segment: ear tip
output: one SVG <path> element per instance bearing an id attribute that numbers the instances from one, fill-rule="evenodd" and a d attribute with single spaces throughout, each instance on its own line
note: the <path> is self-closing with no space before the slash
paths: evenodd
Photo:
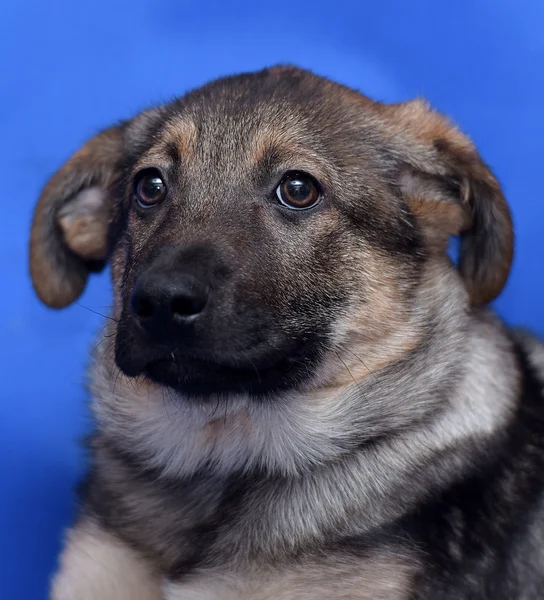
<path id="1" fill-rule="evenodd" d="M 42 256 L 34 254 L 31 250 L 30 271 L 31 280 L 34 290 L 40 301 L 50 308 L 59 309 L 65 308 L 76 300 L 84 291 L 89 274 L 87 269 L 82 265 L 55 264 L 57 265 L 46 264 Z"/>
<path id="2" fill-rule="evenodd" d="M 34 290 L 40 301 L 48 307 L 55 309 L 62 309 L 67 307 L 79 298 L 82 294 L 85 287 L 84 283 L 76 288 L 73 286 L 65 286 L 55 287 L 50 284 L 46 285 L 36 282 L 33 276 L 32 281 Z"/>
<path id="3" fill-rule="evenodd" d="M 81 293 L 73 294 L 51 293 L 50 290 L 45 290 L 34 285 L 32 285 L 40 301 L 49 308 L 59 310 L 67 307 L 80 297 Z"/>
<path id="4" fill-rule="evenodd" d="M 462 250 L 459 265 L 460 271 L 465 281 L 469 294 L 471 306 L 477 308 L 486 306 L 495 300 L 502 292 L 509 278 L 514 256 L 513 234 L 510 230 L 510 235 L 505 235 L 501 245 L 493 244 L 476 243 L 471 234 L 463 234 Z M 468 251 L 466 246 L 470 247 Z"/>

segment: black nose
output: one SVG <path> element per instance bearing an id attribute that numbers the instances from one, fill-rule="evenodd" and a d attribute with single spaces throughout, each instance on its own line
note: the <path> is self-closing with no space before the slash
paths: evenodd
<path id="1" fill-rule="evenodd" d="M 188 274 L 158 273 L 145 273 L 137 281 L 131 297 L 131 311 L 133 315 L 144 328 L 165 329 L 176 324 L 182 325 L 193 321 L 204 309 L 208 301 L 208 293 L 206 287 L 193 276 Z"/>

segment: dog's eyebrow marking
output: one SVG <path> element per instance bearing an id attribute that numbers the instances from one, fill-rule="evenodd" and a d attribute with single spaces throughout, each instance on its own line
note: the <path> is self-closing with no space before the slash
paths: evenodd
<path id="1" fill-rule="evenodd" d="M 253 153 L 253 148 L 250 152 L 250 159 L 252 163 L 257 169 L 266 172 L 270 172 L 278 165 L 285 161 L 285 155 L 278 146 L 271 144 L 259 150 L 259 154 Z"/>
<path id="2" fill-rule="evenodd" d="M 304 170 L 319 177 L 326 177 L 327 167 L 323 156 L 312 150 L 299 134 L 298 137 L 296 131 L 291 132 L 267 130 L 258 131 L 253 138 L 249 147 L 248 157 L 253 166 L 258 170 L 269 172 L 282 167 L 286 169 L 293 168 Z"/>
<path id="3" fill-rule="evenodd" d="M 249 157 L 252 163 L 259 165 L 268 166 L 272 161 L 277 162 L 278 149 L 279 143 L 281 138 L 271 130 L 258 130 L 253 137 L 249 149 Z"/>
<path id="4" fill-rule="evenodd" d="M 296 128 L 291 132 L 268 128 L 264 128 L 257 131 L 253 137 L 249 149 L 249 159 L 255 164 L 260 164 L 272 160 L 275 162 L 283 162 L 286 158 L 291 159 L 296 156 L 301 155 L 310 157 L 314 154 L 308 150 L 303 144 L 301 139 L 302 135 L 297 135 Z M 319 158 L 316 154 L 314 158 Z"/>
<path id="5" fill-rule="evenodd" d="M 196 150 L 197 134 L 197 127 L 192 121 L 184 117 L 178 117 L 166 123 L 165 127 L 156 143 L 141 157 L 136 166 L 135 171 L 153 165 L 167 167 L 186 161 L 194 156 Z"/>
<path id="6" fill-rule="evenodd" d="M 164 148 L 166 154 L 171 162 L 175 164 L 181 162 L 182 158 L 179 147 L 176 143 L 172 142 L 166 142 Z"/>
<path id="7" fill-rule="evenodd" d="M 132 167 L 130 174 L 133 178 L 141 169 L 156 168 L 167 170 L 172 167 L 173 163 L 172 157 L 163 146 L 154 148 L 143 155 Z"/>
<path id="8" fill-rule="evenodd" d="M 165 127 L 162 138 L 164 152 L 175 162 L 179 161 L 184 158 L 191 158 L 195 153 L 198 134 L 197 128 L 194 122 L 184 117 L 179 117 L 170 121 Z"/>

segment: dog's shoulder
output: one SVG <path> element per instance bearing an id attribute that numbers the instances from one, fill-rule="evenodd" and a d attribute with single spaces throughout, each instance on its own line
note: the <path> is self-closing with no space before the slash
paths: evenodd
<path id="1" fill-rule="evenodd" d="M 544 589 L 544 343 L 527 332 L 509 331 L 520 378 L 518 402 L 509 424 L 487 440 L 485 452 L 469 473 L 437 497 L 421 505 L 416 513 L 403 520 L 401 528 L 417 540 L 426 558 L 425 579 L 420 598 L 437 600 L 453 598 L 459 600 L 476 597 L 484 599 L 537 598 L 536 591 Z"/>

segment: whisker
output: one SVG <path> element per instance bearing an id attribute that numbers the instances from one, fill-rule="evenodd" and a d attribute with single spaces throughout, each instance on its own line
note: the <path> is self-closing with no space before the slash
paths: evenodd
<path id="1" fill-rule="evenodd" d="M 373 371 L 372 372 L 369 368 L 358 355 L 348 348 L 343 348 L 346 350 L 356 358 L 364 367 L 367 371 L 368 371 L 369 375 L 373 377 L 375 382 L 383 389 L 381 383 Z"/>
<path id="2" fill-rule="evenodd" d="M 118 320 L 110 316 L 101 313 L 86 306 L 79 302 L 76 302 L 76 304 L 85 309 L 97 315 L 110 320 L 118 324 Z"/>
<path id="3" fill-rule="evenodd" d="M 118 380 L 122 374 L 122 372 L 120 368 L 117 368 L 117 373 L 114 384 L 112 393 L 115 398 L 115 392 Z"/>
<path id="4" fill-rule="evenodd" d="M 355 384 L 358 388 L 362 396 L 365 397 L 365 395 L 361 387 L 360 383 L 356 380 L 348 366 L 345 362 L 340 356 L 338 352 L 335 352 L 336 355 L 339 361 L 343 364 L 350 376 L 353 380 Z"/>
<path id="5" fill-rule="evenodd" d="M 174 422 L 173 421 L 170 414 L 168 409 L 167 392 L 169 389 L 164 386 L 160 386 L 161 388 L 161 394 L 162 396 L 164 409 L 168 419 L 172 424 Z"/>
<path id="6" fill-rule="evenodd" d="M 103 362 L 105 358 L 111 351 L 113 347 L 115 342 L 113 341 L 109 341 L 109 344 L 105 350 L 100 357 L 98 364 L 99 367 L 102 367 Z"/>
<path id="7" fill-rule="evenodd" d="M 91 354 L 95 354 L 96 350 L 100 347 L 100 345 L 107 341 L 115 335 L 115 331 L 110 334 L 106 334 L 100 335 L 100 339 L 99 340 L 92 349 Z"/>
<path id="8" fill-rule="evenodd" d="M 216 405 L 211 414 L 212 419 L 215 415 L 220 406 L 221 400 L 219 394 L 217 396 L 217 401 Z"/>

